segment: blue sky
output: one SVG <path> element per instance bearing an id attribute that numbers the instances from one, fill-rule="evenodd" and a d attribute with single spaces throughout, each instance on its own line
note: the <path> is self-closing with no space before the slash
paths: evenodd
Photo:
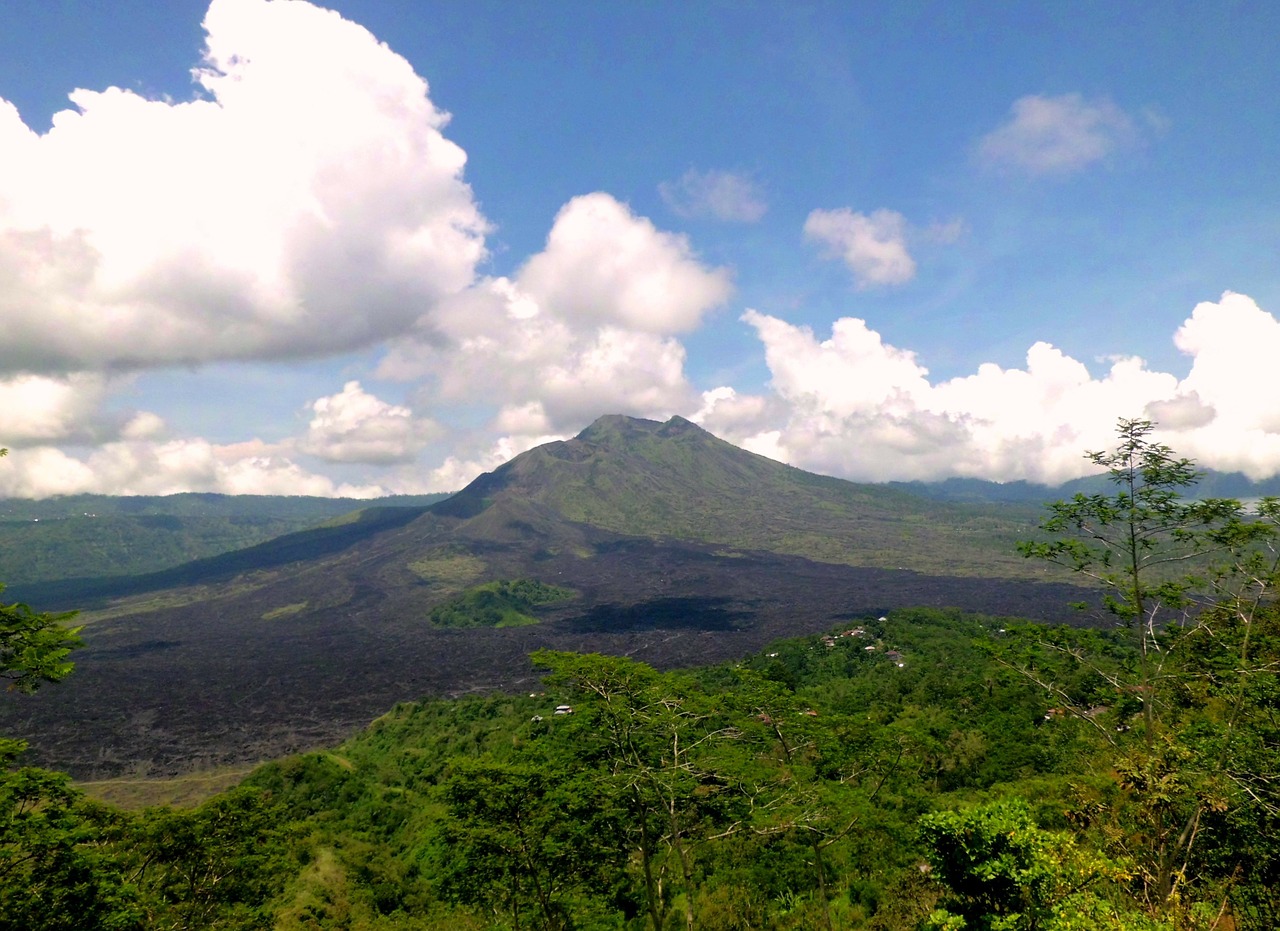
<path id="1" fill-rule="evenodd" d="M 14 4 L 0 13 L 0 97 L 14 106 L 0 126 L 0 362 L 0 437 L 13 451 L 0 473 L 0 494 L 246 492 L 369 493 L 450 489 L 535 443 L 571 435 L 602 413 L 691 417 L 725 438 L 808 469 L 862 480 L 959 476 L 1060 481 L 1082 470 L 1081 450 L 1105 445 L 1117 416 L 1156 418 L 1166 441 L 1207 465 L 1263 476 L 1280 472 L 1280 417 L 1265 386 L 1280 343 L 1279 79 L 1271 67 L 1280 9 L 1270 4 L 431 3 L 385 0 L 314 5 L 243 0 L 149 3 Z"/>

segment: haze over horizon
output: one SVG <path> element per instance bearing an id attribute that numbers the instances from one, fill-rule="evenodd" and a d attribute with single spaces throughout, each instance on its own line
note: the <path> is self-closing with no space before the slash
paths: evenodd
<path id="1" fill-rule="evenodd" d="M 356 495 L 450 491 L 535 444 L 575 434 L 602 414 L 689 418 L 724 439 L 811 471 L 869 481 L 972 477 L 1057 483 L 1085 473 L 1084 449 L 1108 446 L 1117 417 L 1148 417 L 1162 424 L 1159 438 L 1206 467 L 1261 478 L 1280 473 L 1280 414 L 1265 387 L 1270 364 L 1280 356 L 1280 78 L 1262 66 L 1280 29 L 1280 9 L 1125 3 L 995 9 L 983 4 L 539 4 L 241 0 L 124 3 L 29 5 L 0 14 L 0 446 L 0 495 L 223 493 Z"/>

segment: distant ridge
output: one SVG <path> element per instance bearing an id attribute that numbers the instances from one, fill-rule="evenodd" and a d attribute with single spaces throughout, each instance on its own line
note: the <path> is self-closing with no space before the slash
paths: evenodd
<path id="1" fill-rule="evenodd" d="M 1070 497 L 1078 493 L 1090 494 L 1105 491 L 1109 482 L 1105 475 L 1096 475 L 1076 479 L 1054 486 L 1019 480 L 1003 483 L 980 479 L 955 477 L 933 482 L 914 481 L 886 483 L 887 487 L 936 500 L 960 503 L 987 504 L 1040 504 Z M 1200 498 L 1231 498 L 1245 501 L 1270 496 L 1280 496 L 1280 476 L 1262 480 L 1252 480 L 1242 473 L 1228 473 L 1205 470 L 1195 485 L 1188 489 L 1189 496 Z"/>
<path id="2" fill-rule="evenodd" d="M 369 506 L 427 506 L 448 496 L 443 494 L 395 495 L 372 499 L 294 495 L 227 494 L 204 492 L 184 492 L 166 495 L 113 495 L 91 494 L 61 495 L 38 499 L 0 497 L 0 520 L 42 520 L 76 518 L 91 515 L 98 517 L 157 516 L 236 518 L 255 517 L 317 521 Z"/>
<path id="3" fill-rule="evenodd" d="M 0 497 L 0 580 L 15 590 L 71 578 L 96 579 L 160 572 L 188 562 L 239 550 L 371 507 L 426 507 L 448 495 L 394 496 L 373 500 L 303 496 L 235 495 L 207 493 L 183 493 L 164 496 L 71 495 L 34 500 Z"/>

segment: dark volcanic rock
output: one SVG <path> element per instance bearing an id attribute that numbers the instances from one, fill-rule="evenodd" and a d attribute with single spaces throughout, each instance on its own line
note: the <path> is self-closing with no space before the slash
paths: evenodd
<path id="1" fill-rule="evenodd" d="M 354 586 L 346 603 L 326 612 L 299 613 L 266 620 L 234 597 L 90 624 L 74 676 L 33 696 L 5 696 L 0 731 L 31 740 L 37 762 L 68 770 L 80 778 L 99 778 L 131 772 L 173 773 L 227 763 L 259 760 L 339 740 L 400 701 L 532 687 L 537 679 L 527 654 L 540 647 L 627 655 L 665 668 L 738 658 L 779 638 L 824 631 L 854 618 L 874 616 L 908 606 L 950 606 L 993 614 L 1068 622 L 1081 618 L 1066 606 L 1083 594 L 1070 586 L 1021 581 L 931 577 L 908 571 L 848 567 L 756 552 L 730 552 L 692 545 L 661 545 L 645 540 L 604 539 L 589 558 L 507 550 L 490 554 L 496 561 L 537 567 L 538 579 L 578 590 L 583 597 L 547 612 L 539 626 L 508 629 L 446 630 L 431 628 L 401 590 Z"/>

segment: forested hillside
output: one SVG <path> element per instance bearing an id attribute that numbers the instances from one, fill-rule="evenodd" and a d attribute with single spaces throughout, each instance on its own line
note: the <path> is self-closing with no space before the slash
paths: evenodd
<path id="1" fill-rule="evenodd" d="M 486 928 L 1095 928 L 1207 928 L 1228 903 L 1238 927 L 1270 928 L 1278 917 L 1271 843 L 1274 809 L 1229 783 L 1243 768 L 1268 779 L 1276 768 L 1255 758 L 1215 768 L 1232 681 L 1207 672 L 1227 659 L 1204 655 L 1180 673 L 1179 689 L 1200 678 L 1159 747 L 1146 749 L 1140 700 L 1108 679 L 1136 661 L 1126 635 L 1044 628 L 941 610 L 912 610 L 860 621 L 826 636 L 785 641 L 739 663 L 667 675 L 628 659 L 555 652 L 536 657 L 549 675 L 535 694 L 402 704 L 342 746 L 262 766 L 237 789 L 192 811 L 117 812 L 80 798 L 57 775 L 15 770 L 7 777 L 9 866 L 0 876 L 9 903 L 31 902 L 23 920 L 54 901 L 69 914 L 100 916 L 98 927 L 431 929 Z M 1179 896 L 1158 908 L 1152 896 L 1166 846 L 1202 796 L 1193 843 L 1177 861 Z M 1274 736 L 1252 710 L 1249 727 L 1235 737 L 1239 754 L 1265 754 Z M 1258 628 L 1259 662 L 1280 657 L 1274 617 Z M 952 922 L 949 915 L 1014 914 L 1015 924 Z M 14 860 L 38 828 L 36 856 Z M 1084 652 L 1098 664 L 1095 672 L 1075 663 Z M 86 927 L 39 920 L 23 927 Z"/>
<path id="2" fill-rule="evenodd" d="M 40 500 L 0 499 L 0 573 L 8 585 L 15 586 L 66 579 L 136 575 L 165 569 L 179 564 L 243 548 L 372 506 L 424 507 L 448 496 L 444 495 L 398 496 L 371 501 L 295 496 L 230 495 L 189 493 L 165 496 L 74 495 Z"/>
<path id="3" fill-rule="evenodd" d="M 316 929 L 864 929 L 868 931 L 1229 931 L 1280 926 L 1280 606 L 1272 595 L 1280 573 L 1280 501 L 1266 500 L 1250 511 L 1231 499 L 1188 499 L 1195 468 L 1149 439 L 1150 423 L 1128 421 L 1114 450 L 1090 455 L 1111 476 L 1110 492 L 1057 501 L 1043 524 L 1051 539 L 1023 544 L 1024 556 L 1063 564 L 1099 584 L 1108 623 L 1097 629 L 1053 627 L 944 609 L 897 609 L 880 616 L 851 616 L 824 635 L 784 640 L 737 661 L 666 673 L 628 657 L 546 650 L 533 654 L 541 683 L 528 693 L 402 703 L 339 747 L 271 762 L 195 810 L 122 811 L 87 800 L 64 775 L 18 766 L 19 743 L 0 744 L 0 920 L 15 928 Z M 0 671 L 22 690 L 66 676 L 76 636 L 59 618 L 5 607 Z M 535 600 L 561 593 L 515 585 L 489 593 Z M 482 599 L 454 606 L 478 611 L 514 609 Z"/>

